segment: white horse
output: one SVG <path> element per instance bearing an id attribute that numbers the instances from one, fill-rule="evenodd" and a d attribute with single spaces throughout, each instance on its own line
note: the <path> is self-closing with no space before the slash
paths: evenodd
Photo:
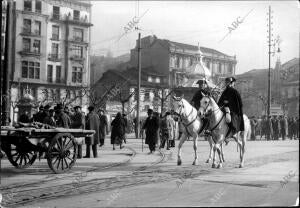
<path id="1" fill-rule="evenodd" d="M 180 116 L 182 123 L 184 127 L 184 130 L 180 138 L 180 141 L 178 147 L 178 154 L 177 165 L 181 165 L 182 162 L 181 157 L 181 150 L 183 143 L 187 140 L 188 136 L 193 138 L 194 146 L 194 151 L 195 157 L 193 163 L 193 165 L 197 165 L 198 163 L 197 146 L 198 134 L 203 124 L 200 118 L 196 109 L 182 97 L 177 97 L 173 96 L 174 103 L 173 101 L 172 103 L 173 109 L 176 114 Z"/>
<path id="2" fill-rule="evenodd" d="M 217 168 L 222 168 L 222 161 L 224 161 L 222 150 L 222 144 L 226 138 L 225 138 L 229 128 L 225 120 L 225 115 L 212 97 L 204 95 L 200 102 L 200 106 L 199 111 L 201 117 L 207 117 L 209 120 L 209 130 L 211 131 L 213 143 L 213 162 L 212 167 L 215 168 L 216 166 L 215 161 L 216 163 L 216 156 L 215 152 L 217 151 L 219 156 L 219 163 Z M 244 166 L 244 156 L 245 150 L 246 140 L 250 138 L 251 130 L 250 121 L 244 113 L 243 117 L 244 121 L 244 131 L 237 132 L 235 135 L 229 134 L 227 138 L 233 137 L 237 143 L 240 150 L 240 168 Z"/>

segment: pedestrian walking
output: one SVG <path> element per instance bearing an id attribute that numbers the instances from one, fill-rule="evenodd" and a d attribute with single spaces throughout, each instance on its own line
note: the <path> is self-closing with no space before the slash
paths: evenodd
<path id="1" fill-rule="evenodd" d="M 297 128 L 298 130 L 299 126 L 297 126 L 297 118 L 296 117 L 292 117 L 291 126 L 292 124 L 291 129 L 291 139 L 295 139 L 296 141 L 297 137 Z"/>
<path id="2" fill-rule="evenodd" d="M 250 118 L 251 132 L 251 140 L 255 141 L 256 139 L 256 130 L 257 122 L 255 116 L 253 116 Z"/>
<path id="3" fill-rule="evenodd" d="M 279 140 L 280 127 L 280 123 L 277 117 L 278 116 L 273 116 L 272 120 L 273 136 L 273 140 Z"/>
<path id="4" fill-rule="evenodd" d="M 84 114 L 81 110 L 81 106 L 75 106 L 74 108 L 75 112 L 73 116 L 72 117 L 72 128 L 77 129 L 85 129 L 85 116 Z M 78 151 L 77 158 L 81 159 L 82 157 L 82 143 L 81 143 L 79 144 L 78 145 Z M 81 140 L 84 141 L 84 139 Z"/>
<path id="5" fill-rule="evenodd" d="M 281 116 L 280 123 L 280 133 L 283 141 L 284 140 L 285 140 L 288 133 L 288 124 L 287 120 L 285 116 Z"/>
<path id="6" fill-rule="evenodd" d="M 86 156 L 83 158 L 90 158 L 90 148 L 92 145 L 92 149 L 94 158 L 97 158 L 98 154 L 97 153 L 97 144 L 99 144 L 100 143 L 99 138 L 99 130 L 100 120 L 98 115 L 94 112 L 94 108 L 93 106 L 89 106 L 88 109 L 89 112 L 86 117 L 86 129 L 89 130 L 94 130 L 95 132 L 95 134 L 89 137 L 87 137 L 85 138 L 86 148 Z"/>
<path id="7" fill-rule="evenodd" d="M 126 126 L 125 122 L 120 112 L 118 112 L 115 118 L 111 123 L 112 128 L 111 135 L 111 143 L 113 146 L 113 150 L 115 150 L 115 144 L 120 145 L 120 149 L 122 149 L 123 148 L 122 143 L 124 139 L 125 134 L 125 130 Z"/>
<path id="8" fill-rule="evenodd" d="M 167 150 L 171 149 L 170 148 L 169 137 L 170 139 L 170 133 L 168 121 L 167 116 L 171 113 L 167 112 L 166 112 L 164 116 L 161 118 L 160 123 L 160 129 L 161 139 L 160 148 L 164 148 L 166 143 L 167 146 Z"/>
<path id="9" fill-rule="evenodd" d="M 266 140 L 268 141 L 272 139 L 273 137 L 273 131 L 271 118 L 273 117 L 269 116 L 269 119 L 266 120 L 266 124 L 265 128 L 267 129 L 265 129 L 266 133 Z"/>
<path id="10" fill-rule="evenodd" d="M 259 137 L 261 141 L 262 135 L 262 117 L 259 116 L 257 120 L 256 131 L 256 135 L 259 136 Z"/>
<path id="11" fill-rule="evenodd" d="M 105 141 L 105 137 L 108 133 L 108 124 L 107 117 L 104 113 L 104 110 L 102 109 L 100 109 L 99 114 L 100 124 L 99 129 L 100 143 L 100 147 L 104 145 Z"/>
<path id="12" fill-rule="evenodd" d="M 149 145 L 150 153 L 148 154 L 153 154 L 151 153 L 155 152 L 155 145 L 157 144 L 158 136 L 159 123 L 158 118 L 157 118 L 153 116 L 153 111 L 152 109 L 148 109 L 148 113 L 147 111 L 148 116 L 144 124 L 143 125 L 142 130 L 145 131 L 146 136 L 146 140 L 145 143 Z"/>

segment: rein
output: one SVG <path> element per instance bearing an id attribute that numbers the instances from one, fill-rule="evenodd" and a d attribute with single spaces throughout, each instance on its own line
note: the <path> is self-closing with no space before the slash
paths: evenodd
<path id="1" fill-rule="evenodd" d="M 225 116 L 224 112 L 221 118 L 214 127 L 210 129 L 210 131 L 214 131 L 219 125 Z M 205 114 L 205 117 L 211 116 L 213 112 L 216 112 L 220 110 L 225 106 L 223 104 L 223 106 L 216 108 L 218 109 L 212 110 L 211 110 L 209 114 Z M 204 110 L 204 113 L 206 111 L 209 105 L 209 103 Z"/>

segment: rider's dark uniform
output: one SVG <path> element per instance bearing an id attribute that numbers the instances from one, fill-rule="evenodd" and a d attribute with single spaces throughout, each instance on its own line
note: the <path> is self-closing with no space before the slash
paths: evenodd
<path id="1" fill-rule="evenodd" d="M 200 102 L 203 97 L 202 92 L 204 95 L 208 95 L 209 94 L 209 90 L 206 88 L 200 88 L 195 94 L 192 99 L 191 102 L 192 104 L 196 109 L 198 111 L 200 107 Z M 208 120 L 204 118 L 203 121 L 203 126 L 200 131 L 199 133 L 202 133 L 200 132 L 207 128 L 208 124 Z M 200 86 L 204 83 L 207 84 L 205 80 L 200 80 L 196 83 Z"/>
<path id="2" fill-rule="evenodd" d="M 243 112 L 242 108 L 243 106 L 241 97 L 238 91 L 232 87 L 228 85 L 224 91 L 223 92 L 217 104 L 221 107 L 229 107 L 230 111 L 231 119 L 231 123 L 229 124 L 230 128 L 234 131 L 232 132 L 235 133 L 239 131 L 244 131 L 244 127 Z M 234 77 L 230 77 L 225 79 L 225 81 L 229 83 L 236 81 Z"/>

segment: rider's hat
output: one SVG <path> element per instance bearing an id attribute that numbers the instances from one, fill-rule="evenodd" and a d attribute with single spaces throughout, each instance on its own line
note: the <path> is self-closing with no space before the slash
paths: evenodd
<path id="1" fill-rule="evenodd" d="M 202 85 L 203 84 L 207 84 L 206 78 L 205 80 L 204 78 L 199 80 L 198 80 L 196 84 Z"/>
<path id="2" fill-rule="evenodd" d="M 225 82 L 230 83 L 235 82 L 237 80 L 233 77 L 227 77 L 225 80 Z"/>

